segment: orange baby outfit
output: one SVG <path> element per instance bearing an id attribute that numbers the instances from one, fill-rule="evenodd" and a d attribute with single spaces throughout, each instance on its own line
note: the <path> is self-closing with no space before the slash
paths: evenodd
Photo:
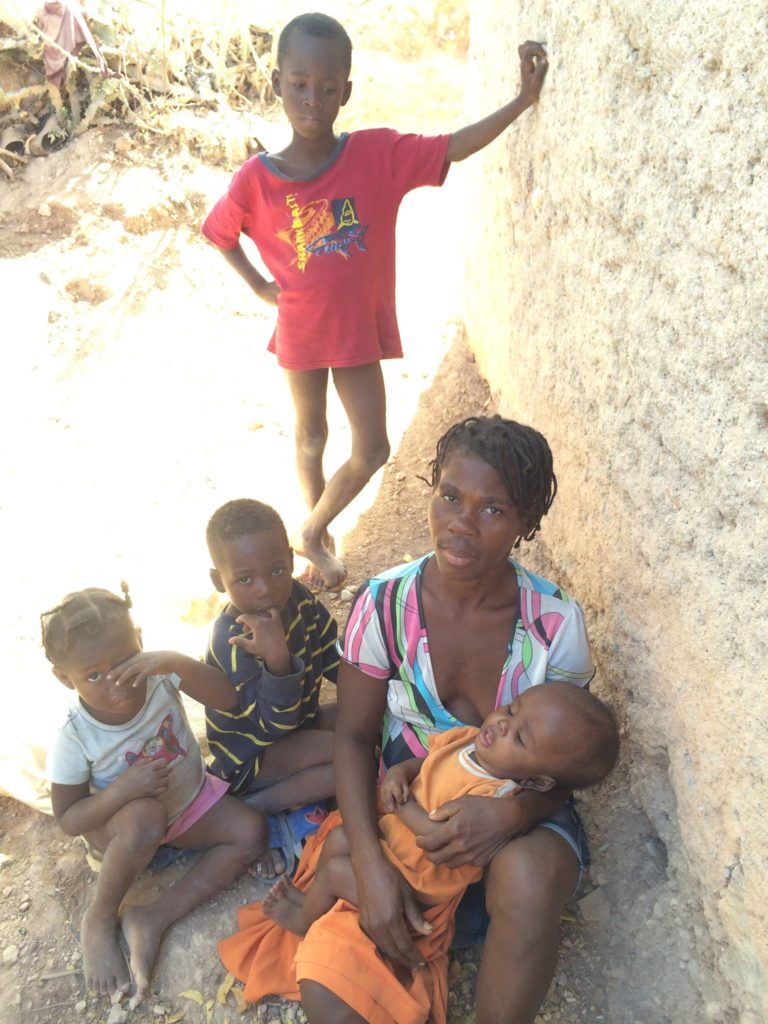
<path id="1" fill-rule="evenodd" d="M 519 788 L 514 781 L 493 777 L 471 758 L 478 729 L 471 727 L 461 727 L 428 736 L 428 755 L 411 787 L 412 798 L 428 813 L 450 801 L 467 795 L 480 796 L 504 796 Z M 416 843 L 413 832 L 394 814 L 385 814 L 379 820 L 379 828 L 383 837 L 381 845 L 386 856 L 418 894 L 420 901 L 433 906 L 451 898 L 482 877 L 483 868 L 471 865 L 454 868 L 432 863 Z"/>
<path id="2" fill-rule="evenodd" d="M 226 968 L 245 985 L 244 997 L 254 1003 L 270 993 L 299 1001 L 299 981 L 311 980 L 325 986 L 371 1024 L 446 1024 L 448 953 L 454 932 L 454 912 L 468 882 L 481 877 L 482 868 L 447 869 L 431 864 L 416 845 L 414 835 L 390 813 L 382 817 L 387 843 L 392 836 L 393 851 L 381 841 L 390 860 L 418 891 L 419 899 L 430 904 L 423 914 L 434 930 L 427 936 L 413 936 L 426 963 L 410 972 L 383 957 L 360 927 L 357 907 L 339 899 L 331 910 L 312 925 L 304 938 L 292 934 L 262 914 L 260 902 L 245 906 L 238 912 L 238 932 L 218 944 L 219 954 Z M 477 729 L 460 728 L 430 736 L 429 754 L 411 790 L 427 812 L 460 795 L 502 795 L 515 790 L 517 784 L 491 777 L 468 757 Z M 312 883 L 324 841 L 331 830 L 342 822 L 338 811 L 327 817 L 318 832 L 307 841 L 293 884 L 303 891 Z"/>

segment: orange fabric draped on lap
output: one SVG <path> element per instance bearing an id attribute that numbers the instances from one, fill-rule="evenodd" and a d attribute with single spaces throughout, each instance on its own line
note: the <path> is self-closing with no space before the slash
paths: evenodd
<path id="1" fill-rule="evenodd" d="M 447 956 L 454 929 L 453 921 L 460 894 L 448 902 L 427 909 L 423 914 L 433 927 L 431 935 L 415 937 L 417 945 L 425 960 L 424 966 L 410 972 L 383 957 L 360 927 L 357 909 L 342 899 L 325 915 L 313 924 L 303 939 L 283 929 L 262 914 L 260 902 L 247 905 L 238 912 L 238 932 L 218 943 L 219 954 L 226 968 L 245 985 L 244 996 L 250 1003 L 272 994 L 299 1001 L 299 980 L 312 980 L 326 987 L 372 1024 L 445 1024 L 447 1000 Z M 304 890 L 312 882 L 324 839 L 342 821 L 338 811 L 328 816 L 316 835 L 308 839 L 293 882 L 298 888 Z"/>

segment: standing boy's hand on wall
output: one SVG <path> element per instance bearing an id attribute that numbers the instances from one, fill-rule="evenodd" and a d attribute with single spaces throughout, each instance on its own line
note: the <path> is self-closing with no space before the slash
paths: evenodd
<path id="1" fill-rule="evenodd" d="M 533 105 L 539 98 L 544 80 L 548 69 L 548 62 L 546 52 L 541 44 L 531 41 L 527 41 L 518 47 L 521 72 L 521 83 L 520 98 L 525 101 L 527 105 Z"/>

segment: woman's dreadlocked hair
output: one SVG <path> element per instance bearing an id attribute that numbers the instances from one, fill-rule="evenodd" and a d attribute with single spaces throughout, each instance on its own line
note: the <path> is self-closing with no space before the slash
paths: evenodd
<path id="1" fill-rule="evenodd" d="M 109 621 L 122 620 L 132 625 L 130 610 L 132 603 L 127 582 L 121 583 L 122 598 L 107 590 L 99 588 L 89 588 L 66 595 L 59 605 L 41 615 L 42 644 L 47 658 L 54 665 L 61 665 L 77 642 L 83 640 L 93 640 L 101 634 Z"/>
<path id="2" fill-rule="evenodd" d="M 438 441 L 434 460 L 430 463 L 431 475 L 429 482 L 433 490 L 438 486 L 444 464 L 449 457 L 458 453 L 477 456 L 497 471 L 504 483 L 511 500 L 524 521 L 527 533 L 514 544 L 518 547 L 521 539 L 532 540 L 551 506 L 557 491 L 557 481 L 553 469 L 551 449 L 543 435 L 531 427 L 495 415 L 491 417 L 470 417 L 450 427 Z"/>

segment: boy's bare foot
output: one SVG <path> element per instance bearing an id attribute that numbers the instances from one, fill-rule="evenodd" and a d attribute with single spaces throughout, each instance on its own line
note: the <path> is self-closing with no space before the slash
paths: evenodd
<path id="1" fill-rule="evenodd" d="M 249 869 L 250 873 L 264 880 L 269 880 L 281 875 L 285 870 L 285 863 L 280 850 L 273 848 L 268 848 L 262 858 Z"/>
<path id="2" fill-rule="evenodd" d="M 287 878 L 281 878 L 269 892 L 262 903 L 263 913 L 282 927 L 295 934 L 303 936 L 306 932 L 301 911 L 305 895 L 297 889 Z"/>
<path id="3" fill-rule="evenodd" d="M 140 998 L 148 989 L 152 969 L 154 965 L 165 929 L 155 918 L 152 905 L 129 907 L 121 916 L 121 928 L 129 949 L 130 957 L 130 965 L 136 988 L 136 996 Z"/>
<path id="4" fill-rule="evenodd" d="M 312 589 L 327 589 L 332 590 L 340 587 L 347 575 L 347 570 L 343 563 L 332 551 L 319 541 L 311 541 L 304 539 L 300 534 L 293 546 L 296 552 L 308 560 L 311 564 L 302 576 L 305 583 Z"/>
<path id="5" fill-rule="evenodd" d="M 128 966 L 119 944 L 117 930 L 117 921 L 114 916 L 101 914 L 89 907 L 84 914 L 81 925 L 81 936 L 83 959 L 83 970 L 86 989 L 101 994 L 108 994 L 125 992 L 129 989 L 131 980 Z"/>

